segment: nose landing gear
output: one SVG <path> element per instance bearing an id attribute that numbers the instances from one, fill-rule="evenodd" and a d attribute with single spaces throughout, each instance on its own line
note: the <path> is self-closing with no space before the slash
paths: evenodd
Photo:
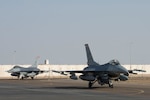
<path id="1" fill-rule="evenodd" d="M 113 84 L 111 80 L 109 80 L 109 84 L 108 82 L 110 88 L 113 88 Z"/>

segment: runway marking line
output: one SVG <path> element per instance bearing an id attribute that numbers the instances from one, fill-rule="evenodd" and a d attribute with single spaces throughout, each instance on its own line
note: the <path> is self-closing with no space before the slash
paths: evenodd
<path id="1" fill-rule="evenodd" d="M 142 90 L 138 90 L 140 91 L 136 94 L 142 94 L 146 91 Z"/>

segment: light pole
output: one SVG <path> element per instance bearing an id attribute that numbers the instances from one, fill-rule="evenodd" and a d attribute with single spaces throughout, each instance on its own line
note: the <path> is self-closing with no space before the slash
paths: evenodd
<path id="1" fill-rule="evenodd" d="M 131 59 L 132 51 L 132 45 L 133 43 L 131 41 L 129 49 L 131 50 L 129 50 L 130 54 L 130 71 L 132 68 L 131 67 L 131 63 L 132 57 Z"/>
<path id="2" fill-rule="evenodd" d="M 16 54 L 16 49 L 13 53 L 13 63 L 15 66 Z"/>

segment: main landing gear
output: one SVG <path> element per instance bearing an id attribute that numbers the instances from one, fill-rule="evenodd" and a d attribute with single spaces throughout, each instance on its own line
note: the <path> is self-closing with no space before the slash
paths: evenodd
<path id="1" fill-rule="evenodd" d="M 91 88 L 93 84 L 90 80 L 88 86 L 90 88 Z"/>
<path id="2" fill-rule="evenodd" d="M 109 84 L 109 87 L 112 88 L 113 88 L 113 84 Z"/>
<path id="3" fill-rule="evenodd" d="M 89 81 L 88 86 L 90 88 L 92 88 L 92 85 L 98 80 L 94 81 Z"/>
<path id="4" fill-rule="evenodd" d="M 32 81 L 34 78 L 35 77 L 31 77 Z"/>
<path id="5" fill-rule="evenodd" d="M 89 81 L 88 86 L 88 88 L 92 88 L 93 84 L 98 80 L 94 81 Z M 111 80 L 110 79 L 107 83 L 111 89 L 112 87 L 113 89 L 113 84 Z M 103 84 L 105 83 L 101 84 L 101 85 L 105 85 Z"/>

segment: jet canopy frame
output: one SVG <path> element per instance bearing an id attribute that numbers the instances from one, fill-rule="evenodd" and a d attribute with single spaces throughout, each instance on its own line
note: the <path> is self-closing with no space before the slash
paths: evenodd
<path id="1" fill-rule="evenodd" d="M 118 60 L 114 59 L 108 62 L 108 63 L 112 65 L 120 65 L 120 62 Z"/>

